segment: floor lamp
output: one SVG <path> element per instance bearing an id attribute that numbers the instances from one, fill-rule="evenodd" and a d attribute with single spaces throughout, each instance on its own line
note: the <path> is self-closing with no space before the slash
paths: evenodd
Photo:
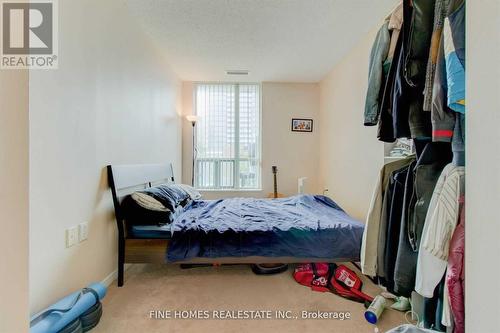
<path id="1" fill-rule="evenodd" d="M 196 155 L 195 136 L 195 129 L 198 118 L 196 115 L 189 115 L 185 118 L 191 123 L 192 127 L 192 167 L 191 174 L 192 172 L 191 179 L 191 183 L 194 188 L 194 181 L 195 165 Z"/>

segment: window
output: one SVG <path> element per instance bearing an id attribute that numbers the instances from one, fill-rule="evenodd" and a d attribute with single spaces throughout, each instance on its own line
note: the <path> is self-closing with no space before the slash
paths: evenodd
<path id="1" fill-rule="evenodd" d="M 240 84 L 226 83 L 224 84 L 197 84 L 194 94 L 195 110 L 198 120 L 196 126 L 196 147 L 195 186 L 200 189 L 259 189 L 261 172 L 260 121 L 260 84 Z"/>

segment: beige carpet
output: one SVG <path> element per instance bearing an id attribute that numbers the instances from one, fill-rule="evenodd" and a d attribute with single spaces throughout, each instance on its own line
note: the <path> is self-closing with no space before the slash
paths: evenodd
<path id="1" fill-rule="evenodd" d="M 126 272 L 125 287 L 119 288 L 112 284 L 104 301 L 104 312 L 100 324 L 93 332 L 214 332 L 274 332 L 324 332 L 359 333 L 375 331 L 375 326 L 369 324 L 364 320 L 364 306 L 329 293 L 312 292 L 307 288 L 296 283 L 291 276 L 292 270 L 277 275 L 269 276 L 258 276 L 253 274 L 248 266 L 230 266 L 197 268 L 184 270 L 175 265 L 135 265 Z M 274 319 L 232 319 L 150 319 L 151 310 L 175 311 L 186 310 L 201 310 L 213 317 L 215 310 L 270 310 Z M 378 325 L 379 331 L 383 332 L 404 322 L 404 314 L 392 310 L 385 310 Z M 350 312 L 352 319 L 301 319 L 302 311 Z M 376 295 L 380 290 L 369 281 L 365 281 L 363 291 L 371 295 Z M 290 311 L 296 319 L 275 319 L 275 310 Z"/>

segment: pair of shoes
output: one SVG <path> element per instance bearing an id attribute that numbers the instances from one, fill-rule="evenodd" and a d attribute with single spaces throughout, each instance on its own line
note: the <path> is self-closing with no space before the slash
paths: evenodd
<path id="1" fill-rule="evenodd" d="M 396 300 L 390 307 L 395 310 L 405 312 L 411 309 L 411 307 L 409 299 L 406 297 L 397 297 Z"/>

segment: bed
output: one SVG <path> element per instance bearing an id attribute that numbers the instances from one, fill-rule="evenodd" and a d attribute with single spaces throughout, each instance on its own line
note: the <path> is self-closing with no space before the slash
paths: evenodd
<path id="1" fill-rule="evenodd" d="M 208 261 L 221 260 L 228 261 L 251 257 L 255 260 L 266 258 L 286 262 L 309 259 L 320 259 L 324 261 L 358 261 L 363 229 L 363 225 L 349 217 L 337 204 L 327 197 L 318 195 L 299 195 L 293 197 L 278 199 L 234 198 L 211 201 L 203 200 L 192 201 L 185 209 L 171 224 L 171 240 L 167 257 L 168 262 L 182 262 L 187 260 Z"/>
<path id="2" fill-rule="evenodd" d="M 328 197 L 317 195 L 302 195 L 278 199 L 234 198 L 218 200 L 196 200 L 186 205 L 181 213 L 169 225 L 127 226 L 121 205 L 123 197 L 139 189 L 167 182 L 174 183 L 174 178 L 171 164 L 159 164 L 155 165 L 136 165 L 108 166 L 108 180 L 112 193 L 118 230 L 118 285 L 123 286 L 124 263 L 142 263 L 169 262 L 183 264 L 214 263 L 225 264 L 264 263 L 341 262 L 358 261 L 364 225 L 353 219 Z"/>

